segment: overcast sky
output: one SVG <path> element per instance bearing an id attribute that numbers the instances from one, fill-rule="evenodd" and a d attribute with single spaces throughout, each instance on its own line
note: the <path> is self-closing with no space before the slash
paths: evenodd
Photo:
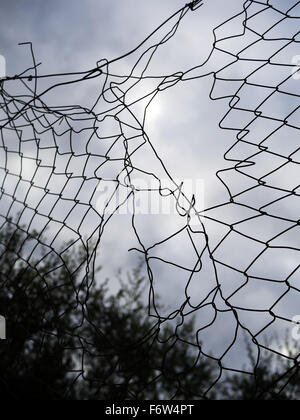
<path id="1" fill-rule="evenodd" d="M 220 263 L 217 268 L 223 296 L 227 297 L 236 292 L 229 302 L 238 308 L 241 321 L 255 334 L 272 320 L 269 310 L 280 298 L 280 303 L 273 311 L 279 316 L 289 319 L 298 314 L 299 298 L 295 290 L 289 290 L 285 281 L 293 271 L 292 283 L 296 285 L 299 280 L 299 228 L 295 224 L 299 217 L 299 196 L 289 197 L 274 204 L 270 211 L 283 219 L 257 214 L 258 209 L 284 195 L 282 190 L 278 196 L 278 187 L 290 191 L 296 188 L 299 177 L 299 166 L 292 162 L 278 170 L 286 161 L 286 157 L 298 149 L 299 137 L 296 130 L 300 97 L 277 93 L 259 108 L 269 119 L 258 118 L 250 127 L 247 140 L 255 145 L 238 144 L 227 157 L 240 160 L 257 153 L 257 145 L 279 126 L 273 119 L 282 120 L 289 116 L 289 123 L 265 142 L 278 157 L 264 153 L 252 158 L 256 165 L 242 169 L 255 179 L 251 179 L 234 170 L 223 174 L 234 195 L 253 186 L 257 179 L 277 169 L 268 179 L 274 190 L 261 186 L 238 199 L 244 206 L 228 203 L 228 193 L 215 172 L 234 166 L 224 159 L 224 153 L 236 143 L 236 132 L 219 128 L 219 123 L 228 110 L 229 99 L 210 101 L 213 78 L 211 73 L 208 77 L 184 81 L 158 95 L 149 108 L 145 125 L 147 136 L 174 179 L 202 181 L 205 190 L 199 193 L 198 202 L 201 210 L 227 203 L 219 209 L 206 211 L 204 221 L 211 252 L 228 232 L 226 239 L 215 251 L 214 256 Z M 162 22 L 185 4 L 178 0 L 119 0 L 15 1 L 2 0 L 0 22 L 0 53 L 6 57 L 8 75 L 18 74 L 32 65 L 29 46 L 17 46 L 19 42 L 32 42 L 41 74 L 83 71 L 94 68 L 97 62 L 105 58 L 111 60 L 133 49 Z M 217 286 L 215 272 L 207 251 L 202 255 L 202 272 L 189 276 L 206 244 L 203 233 L 193 235 L 194 245 L 185 228 L 186 220 L 178 216 L 139 215 L 134 222 L 146 249 L 157 244 L 182 229 L 174 238 L 151 249 L 149 256 L 158 258 L 151 260 L 155 289 L 171 312 L 179 309 L 189 295 L 195 307 Z M 183 21 L 176 36 L 157 52 L 148 71 L 151 75 L 170 75 L 180 71 L 184 72 L 205 62 L 212 48 L 214 28 L 243 10 L 243 2 L 239 0 L 209 0 L 195 13 L 190 12 Z M 129 215 L 115 215 L 107 225 L 100 244 L 98 256 L 105 276 L 112 276 L 120 267 L 126 271 L 136 264 L 138 253 L 128 253 L 129 248 L 140 248 Z M 260 87 L 244 86 L 240 92 L 240 107 L 251 111 L 233 111 L 223 123 L 223 127 L 235 127 L 240 130 L 249 123 L 252 110 L 258 107 L 271 92 L 260 85 L 274 86 L 291 74 L 291 67 L 266 66 L 248 79 Z M 220 312 L 213 325 L 200 335 L 206 351 L 221 356 L 234 339 L 236 323 L 233 312 Z M 74 104 L 91 107 L 102 89 L 101 78 L 66 89 L 56 89 L 43 99 L 47 104 L 60 106 Z M 243 53 L 245 57 L 267 59 L 291 39 L 297 31 L 297 19 L 291 19 L 274 28 L 271 36 L 275 41 L 264 41 Z M 236 62 L 219 73 L 220 77 L 237 79 L 237 82 L 216 83 L 212 97 L 232 95 L 250 72 L 262 64 L 250 62 Z M 77 193 L 85 162 L 74 157 L 69 161 L 66 137 L 61 136 L 59 146 L 65 154 L 56 164 L 56 172 L 64 173 L 67 169 L 78 177 L 70 187 L 69 199 Z M 168 181 L 151 147 L 147 143 L 141 153 L 134 156 L 134 166 L 157 174 L 164 182 Z M 191 77 L 219 71 L 230 59 L 226 53 L 214 53 L 206 65 L 187 75 Z M 262 34 L 283 16 L 274 10 L 268 10 L 252 20 L 250 25 Z M 223 42 L 222 47 L 233 54 L 255 40 L 252 32 L 248 31 L 243 38 Z M 31 179 L 36 170 L 35 159 L 39 151 L 31 145 L 24 154 L 29 157 L 23 165 L 23 178 Z M 128 73 L 143 50 L 112 65 L 109 72 L 121 75 Z M 242 34 L 243 14 L 236 20 L 221 28 L 218 37 Z M 274 58 L 274 62 L 290 64 L 299 47 L 295 41 Z M 45 167 L 42 177 L 35 179 L 36 187 L 30 197 L 31 207 L 41 199 L 47 176 Z M 209 305 L 197 311 L 198 329 L 214 318 L 215 310 Z M 240 335 L 228 361 L 231 367 L 240 368 L 245 361 L 243 357 L 235 357 L 235 352 L 241 355 Z M 4 149 L 0 150 L 0 163 L 16 173 L 20 171 L 20 159 L 17 155 L 9 156 L 9 162 L 3 163 Z M 98 178 L 115 178 L 120 169 L 112 164 L 103 166 L 97 173 Z M 54 165 L 53 148 L 38 156 L 51 173 Z M 81 234 L 91 234 L 100 221 L 91 212 Z M 50 191 L 59 194 L 66 179 L 52 174 Z M 296 4 L 295 0 L 274 0 L 271 4 L 284 12 Z M 299 94 L 299 80 L 291 79 L 282 87 L 285 92 Z M 64 220 L 68 205 L 64 202 L 56 205 L 54 219 Z M 149 86 L 141 84 L 131 90 L 131 101 L 144 95 Z M 79 212 L 67 221 L 76 232 L 83 215 Z M 100 122 L 102 131 L 118 129 L 116 121 Z M 265 250 L 265 242 L 285 231 L 275 242 L 277 249 Z M 84 184 L 82 195 L 87 204 L 94 185 Z M 214 301 L 220 311 L 228 309 L 220 294 Z M 52 204 L 45 199 L 39 210 L 47 216 Z M 10 176 L 3 188 L 14 192 L 14 180 Z M 78 151 L 87 143 L 88 136 L 81 136 L 77 143 Z M 6 196 L 1 198 L 2 215 L 10 205 Z M 51 148 L 50 137 L 42 134 L 40 143 Z M 273 327 L 278 330 L 288 327 L 288 323 L 277 320 Z M 242 221 L 236 230 L 249 237 L 230 231 L 230 225 Z M 7 81 L 8 92 L 23 88 Z M 89 171 L 96 170 L 100 162 L 89 161 Z M 60 240 L 72 237 L 72 232 L 64 229 Z M 141 120 L 144 103 L 134 109 Z M 25 195 L 21 187 L 16 194 L 21 202 Z M 255 277 L 248 282 L 243 272 L 249 267 L 248 275 Z M 40 92 L 47 86 L 48 81 L 40 81 Z M 93 197 L 92 206 L 99 206 L 99 197 Z M 292 16 L 300 16 L 298 7 L 292 11 Z M 98 113 L 103 111 L 100 102 L 94 110 Z M 95 147 L 107 147 L 91 145 L 90 152 L 97 154 Z M 129 121 L 130 115 L 122 114 L 123 121 Z M 261 257 L 250 267 L 255 258 L 264 251 Z M 12 133 L 7 133 L 12 146 Z M 54 236 L 58 229 L 51 225 Z M 63 122 L 57 130 L 65 130 Z M 276 279 L 277 283 L 261 279 Z M 38 229 L 40 220 L 33 226 Z M 176 265 L 166 264 L 163 259 Z M 254 310 L 249 313 L 242 308 Z"/>

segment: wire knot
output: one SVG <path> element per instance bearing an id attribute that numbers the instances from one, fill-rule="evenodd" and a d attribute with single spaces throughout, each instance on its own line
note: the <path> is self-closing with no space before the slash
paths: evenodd
<path id="1" fill-rule="evenodd" d="M 197 10 L 199 8 L 203 5 L 202 0 L 195 0 L 191 2 L 186 4 L 187 8 L 188 7 L 193 11 Z"/>

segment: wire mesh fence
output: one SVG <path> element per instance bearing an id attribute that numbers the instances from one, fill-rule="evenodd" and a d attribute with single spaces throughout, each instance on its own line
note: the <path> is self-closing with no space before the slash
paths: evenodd
<path id="1" fill-rule="evenodd" d="M 158 74 L 150 68 L 156 54 L 174 38 L 190 13 L 197 13 L 201 22 L 202 1 L 193 1 L 176 12 L 133 50 L 115 59 L 101 59 L 90 71 L 59 74 L 40 74 L 32 45 L 24 44 L 32 55 L 32 66 L 21 74 L 3 77 L 0 82 L 0 119 L 1 123 L 0 162 L 1 183 L 0 196 L 0 251 L 1 309 L 8 322 L 5 363 L 2 367 L 2 384 L 13 392 L 17 392 L 8 379 L 8 365 L 23 369 L 30 354 L 62 375 L 59 386 L 60 394 L 67 398 L 75 392 L 77 398 L 104 398 L 110 395 L 119 398 L 187 398 L 209 399 L 220 395 L 220 385 L 231 375 L 254 378 L 250 398 L 279 397 L 298 379 L 299 351 L 290 351 L 265 340 L 264 335 L 284 327 L 295 332 L 299 289 L 299 139 L 298 135 L 299 95 L 299 2 L 248 1 L 242 4 L 240 12 L 214 29 L 210 54 L 198 66 L 170 74 Z M 226 109 L 218 127 L 232 134 L 232 145 L 224 155 L 224 166 L 216 174 L 226 193 L 226 199 L 206 207 L 200 180 L 197 187 L 186 188 L 187 180 L 175 179 L 146 128 L 156 100 L 179 85 L 185 89 L 204 78 L 211 83 L 210 100 L 221 101 Z M 119 318 L 107 315 L 102 286 L 98 287 L 97 257 L 102 251 L 104 233 L 120 214 L 130 214 L 131 230 L 137 245 L 129 251 L 142 259 L 144 265 L 134 275 L 138 280 L 144 270 L 147 279 L 148 313 L 138 312 L 139 291 L 129 306 L 131 312 L 146 317 L 144 334 L 126 343 L 126 334 L 114 337 L 112 324 Z M 139 215 L 160 214 L 164 212 L 179 220 L 180 227 L 171 232 L 162 224 L 160 240 L 155 242 L 141 234 Z M 97 81 L 97 98 L 90 107 L 69 104 L 53 105 L 58 91 L 83 89 L 92 81 Z M 158 289 L 166 268 L 169 294 L 177 295 L 176 307 L 169 308 L 160 304 Z M 261 381 L 261 360 L 268 356 L 270 371 L 275 358 L 282 360 L 284 368 L 269 381 Z M 151 374 L 142 376 L 137 372 L 140 358 L 147 359 L 149 350 L 160 354 L 154 365 L 146 366 Z M 169 367 L 176 352 L 194 363 L 176 369 Z M 247 337 L 252 353 L 251 363 L 246 367 L 246 350 L 241 350 L 243 337 Z M 20 316 L 20 307 L 34 314 L 38 327 Z M 183 258 L 172 258 L 172 250 L 184 237 L 184 245 L 179 252 Z M 64 362 L 60 367 L 49 355 L 49 348 L 53 348 Z M 135 63 L 125 75 L 122 71 L 122 65 L 129 57 Z M 222 330 L 227 332 L 221 346 L 215 344 L 214 335 L 220 335 Z M 86 384 L 88 395 L 81 395 L 76 384 Z M 174 289 L 174 277 L 180 281 L 181 290 Z M 191 372 L 197 373 L 201 387 L 191 377 Z M 131 361 L 125 358 L 125 349 L 129 350 Z M 194 323 L 190 330 L 186 328 L 194 316 Z M 168 141 L 172 142 L 172 121 L 170 131 Z M 55 386 L 47 383 L 56 396 Z M 18 346 L 13 338 L 18 335 Z"/>

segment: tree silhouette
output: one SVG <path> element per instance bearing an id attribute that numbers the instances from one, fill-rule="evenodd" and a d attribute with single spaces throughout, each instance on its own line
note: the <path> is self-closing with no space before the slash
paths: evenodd
<path id="1" fill-rule="evenodd" d="M 74 252 L 64 253 L 63 258 L 53 250 L 41 245 L 42 241 L 39 236 L 17 229 L 11 222 L 3 226 L 0 235 L 0 308 L 7 321 L 7 340 L 0 343 L 1 396 L 18 399 L 166 399 L 174 397 L 178 399 L 200 398 L 209 383 L 214 381 L 214 368 L 210 359 L 204 360 L 185 343 L 194 327 L 193 320 L 181 327 L 180 340 L 170 330 L 148 316 L 144 295 L 145 283 L 140 266 L 129 275 L 125 283 L 120 277 L 120 290 L 115 294 L 110 293 L 108 280 L 102 282 L 100 270 L 97 282 L 86 288 L 79 272 L 71 273 L 68 267 L 77 266 L 79 260 L 84 260 L 84 252 L 79 248 Z M 28 248 L 38 250 L 36 257 L 28 256 Z"/>
<path id="2" fill-rule="evenodd" d="M 18 400 L 111 400 L 196 399 L 261 400 L 298 400 L 300 396 L 300 383 L 297 363 L 291 364 L 293 350 L 287 337 L 285 347 L 289 357 L 285 361 L 269 352 L 263 352 L 254 375 L 229 375 L 208 394 L 206 392 L 217 379 L 219 372 L 218 367 L 211 358 L 205 358 L 190 346 L 189 339 L 195 330 L 194 320 L 184 323 L 180 328 L 180 338 L 174 333 L 174 329 L 159 323 L 149 315 L 144 293 L 145 283 L 141 265 L 127 275 L 126 282 L 119 273 L 120 289 L 113 295 L 108 280 L 102 281 L 100 269 L 96 275 L 97 281 L 90 285 L 83 281 L 80 270 L 72 273 L 69 267 L 82 265 L 86 257 L 84 250 L 79 248 L 60 253 L 42 244 L 42 239 L 35 233 L 31 234 L 15 227 L 11 221 L 3 226 L 0 232 L 0 308 L 7 321 L 7 340 L 0 342 L 0 390 L 2 397 Z M 256 365 L 255 355 L 249 342 L 248 355 L 252 365 Z"/>
<path id="3" fill-rule="evenodd" d="M 1 250 L 0 261 L 0 304 L 1 310 L 7 321 L 7 340 L 1 343 L 0 350 L 1 394 L 16 399 L 62 399 L 69 380 L 66 373 L 72 370 L 74 363 L 69 352 L 65 351 L 66 346 L 72 347 L 73 338 L 68 335 L 74 324 L 73 316 L 77 317 L 79 308 L 74 296 L 74 284 L 76 276 L 72 277 L 54 252 L 49 252 L 43 247 L 39 249 L 41 260 L 26 261 L 22 256 L 25 249 L 29 247 L 31 241 L 35 242 L 35 234 L 28 237 L 26 233 L 9 223 L 2 228 L 0 235 Z M 65 257 L 71 261 L 71 256 Z"/>

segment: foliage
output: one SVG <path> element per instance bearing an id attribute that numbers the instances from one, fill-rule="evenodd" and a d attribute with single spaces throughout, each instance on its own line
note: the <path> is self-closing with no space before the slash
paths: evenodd
<path id="1" fill-rule="evenodd" d="M 213 381 L 214 373 L 212 362 L 201 357 L 185 343 L 194 328 L 193 320 L 180 327 L 180 339 L 172 334 L 171 330 L 148 315 L 145 300 L 145 281 L 141 274 L 141 265 L 129 275 L 126 283 L 120 278 L 120 290 L 115 294 L 111 294 L 108 280 L 102 282 L 100 270 L 97 281 L 88 285 L 86 280 L 82 281 L 83 271 L 72 272 L 70 267 L 78 266 L 78 258 L 84 267 L 85 251 L 79 249 L 68 252 L 57 253 L 52 249 L 41 244 L 43 240 L 34 234 L 30 236 L 10 223 L 3 227 L 0 234 L 0 308 L 8 323 L 8 336 L 6 341 L 0 344 L 1 394 L 16 399 L 166 399 L 174 397 L 178 399 L 201 398 L 208 383 Z"/>

